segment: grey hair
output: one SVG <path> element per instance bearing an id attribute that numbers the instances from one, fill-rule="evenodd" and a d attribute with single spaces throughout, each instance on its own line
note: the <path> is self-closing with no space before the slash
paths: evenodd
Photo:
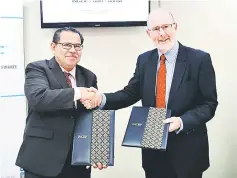
<path id="1" fill-rule="evenodd" d="M 168 13 L 171 17 L 173 21 L 173 23 L 177 23 L 176 22 L 172 13 L 170 12 L 168 12 Z M 147 29 L 149 29 L 149 23 L 150 13 L 147 18 Z"/>

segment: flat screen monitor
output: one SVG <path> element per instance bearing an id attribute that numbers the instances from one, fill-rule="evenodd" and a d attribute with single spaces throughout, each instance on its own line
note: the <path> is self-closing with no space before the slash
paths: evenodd
<path id="1" fill-rule="evenodd" d="M 147 17 L 150 11 L 150 0 L 40 0 L 41 24 L 41 28 L 58 28 L 67 26 L 76 27 L 117 27 L 140 26 L 146 26 Z"/>

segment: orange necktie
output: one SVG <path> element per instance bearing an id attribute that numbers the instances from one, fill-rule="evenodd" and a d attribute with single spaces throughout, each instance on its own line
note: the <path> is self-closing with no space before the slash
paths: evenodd
<path id="1" fill-rule="evenodd" d="M 165 59 L 166 59 L 163 53 L 160 58 L 160 64 L 159 69 L 157 73 L 157 77 L 156 94 L 156 107 L 159 108 L 166 108 L 165 95 L 166 97 L 166 70 Z"/>

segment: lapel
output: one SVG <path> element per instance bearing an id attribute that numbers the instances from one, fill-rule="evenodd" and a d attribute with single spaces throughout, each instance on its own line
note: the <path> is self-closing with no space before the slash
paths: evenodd
<path id="1" fill-rule="evenodd" d="M 69 88 L 69 86 L 66 81 L 65 77 L 62 71 L 62 70 L 58 64 L 54 56 L 49 62 L 49 67 L 53 73 L 59 84 L 64 88 Z M 81 67 L 77 65 L 76 68 L 76 81 L 77 87 L 85 87 L 85 76 L 83 75 L 83 71 Z M 77 103 L 78 108 L 81 104 L 78 100 Z"/>
<path id="2" fill-rule="evenodd" d="M 151 56 L 150 60 L 147 65 L 146 72 L 146 76 L 145 81 L 150 82 L 145 84 L 147 86 L 145 86 L 147 94 L 147 101 L 149 101 L 149 104 L 153 106 L 155 105 L 156 99 L 155 89 L 156 85 L 156 78 L 157 70 L 158 56 L 158 52 L 156 48 L 152 53 Z"/>
<path id="3" fill-rule="evenodd" d="M 186 65 L 187 56 L 185 48 L 182 44 L 179 43 L 179 49 L 176 61 L 173 77 L 170 91 L 168 103 L 168 108 L 170 108 L 172 103 L 172 101 L 175 97 L 181 83 L 183 78 L 184 73 L 186 69 Z"/>
<path id="4" fill-rule="evenodd" d="M 65 77 L 62 71 L 62 70 L 56 60 L 54 56 L 53 58 L 50 59 L 49 63 L 49 67 L 53 73 L 59 84 L 64 88 L 68 88 L 69 86 L 66 81 Z"/>
<path id="5" fill-rule="evenodd" d="M 83 72 L 83 70 L 78 64 L 76 67 L 76 81 L 77 87 L 86 87 L 85 76 Z"/>
<path id="6" fill-rule="evenodd" d="M 53 73 L 59 84 L 64 88 L 68 88 L 69 86 L 66 81 L 65 77 L 62 71 L 62 70 L 58 64 L 55 58 L 56 57 L 54 57 L 50 59 L 49 63 L 49 67 Z M 85 77 L 82 72 L 82 69 L 77 64 L 76 69 L 76 79 L 77 87 L 85 87 Z"/>
<path id="7" fill-rule="evenodd" d="M 87 87 L 86 85 L 85 76 L 86 78 L 85 73 L 82 67 L 78 65 L 76 67 L 76 83 L 77 87 Z M 79 108 L 83 107 L 83 106 L 79 100 L 77 102 L 77 108 Z"/>

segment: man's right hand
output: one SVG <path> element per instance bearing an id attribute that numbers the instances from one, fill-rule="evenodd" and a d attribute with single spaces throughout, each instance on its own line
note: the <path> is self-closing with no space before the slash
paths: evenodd
<path id="1" fill-rule="evenodd" d="M 92 87 L 88 88 L 82 88 L 81 93 L 81 98 L 80 100 L 83 105 L 88 109 L 92 109 L 100 105 L 102 101 L 102 94 L 98 92 L 99 91 L 95 88 Z"/>
<path id="2" fill-rule="evenodd" d="M 96 94 L 97 93 L 89 88 L 81 87 L 78 89 L 80 89 L 81 97 L 80 101 L 81 99 L 81 101 L 88 100 L 93 100 Z"/>

